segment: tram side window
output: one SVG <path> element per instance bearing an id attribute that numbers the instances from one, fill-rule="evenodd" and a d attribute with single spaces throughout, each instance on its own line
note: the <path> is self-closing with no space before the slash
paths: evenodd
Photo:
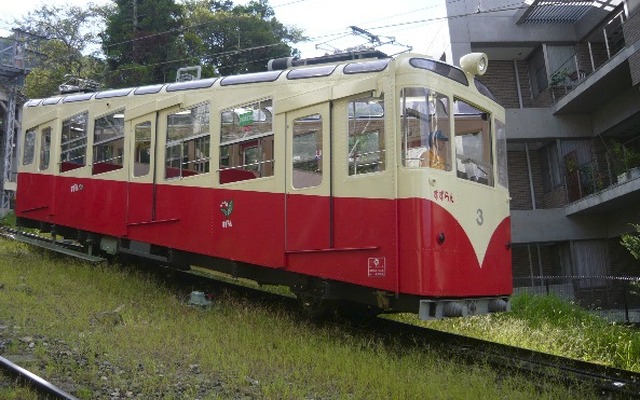
<path id="1" fill-rule="evenodd" d="M 150 170 L 151 148 L 151 122 L 149 121 L 137 124 L 134 128 L 135 144 L 134 165 L 134 169 L 133 173 L 134 177 L 146 176 Z"/>
<path id="2" fill-rule="evenodd" d="M 455 150 L 456 156 L 457 176 L 461 178 L 488 185 L 493 186 L 493 162 L 490 117 L 488 113 L 460 99 L 454 99 L 455 121 L 454 119 L 455 133 Z"/>
<path id="3" fill-rule="evenodd" d="M 222 111 L 221 116 L 220 158 L 219 163 L 219 180 L 221 184 L 272 176 L 274 172 L 274 148 L 272 99 L 266 99 L 241 105 L 234 108 Z"/>
<path id="4" fill-rule="evenodd" d="M 348 153 L 349 175 L 356 175 L 382 171 L 385 169 L 384 124 L 384 99 L 368 96 L 351 100 L 348 106 L 349 128 Z"/>
<path id="5" fill-rule="evenodd" d="M 208 173 L 210 169 L 210 119 L 209 102 L 168 115 L 167 120 L 166 154 L 165 169 L 165 179 L 179 178 Z"/>
<path id="6" fill-rule="evenodd" d="M 426 88 L 404 88 L 401 92 L 401 123 L 403 154 L 403 166 L 419 168 L 425 167 L 449 171 L 452 169 L 451 154 L 449 100 L 447 96 Z"/>
<path id="7" fill-rule="evenodd" d="M 35 128 L 26 131 L 25 136 L 24 148 L 23 159 L 23 165 L 29 165 L 33 163 L 34 159 L 35 148 L 36 138 L 36 132 Z"/>
<path id="8" fill-rule="evenodd" d="M 40 161 L 39 168 L 41 171 L 45 170 L 49 168 L 50 161 L 51 145 L 51 132 L 52 130 L 50 126 L 42 130 L 40 150 Z"/>
<path id="9" fill-rule="evenodd" d="M 293 188 L 298 189 L 314 187 L 319 186 L 322 182 L 322 118 L 320 114 L 310 115 L 293 120 L 293 158 L 292 156 L 293 167 L 292 180 Z"/>
<path id="10" fill-rule="evenodd" d="M 87 133 L 88 117 L 88 111 L 74 116 L 63 121 L 61 136 L 60 172 L 64 172 L 85 166 L 86 160 Z"/>
<path id="11" fill-rule="evenodd" d="M 503 187 L 508 189 L 507 159 L 507 146 L 505 124 L 499 120 L 495 120 L 496 138 L 497 155 L 498 179 L 498 184 Z"/>
<path id="12" fill-rule="evenodd" d="M 98 174 L 123 168 L 124 154 L 124 111 L 120 110 L 95 120 L 94 127 L 94 148 L 92 174 Z"/>

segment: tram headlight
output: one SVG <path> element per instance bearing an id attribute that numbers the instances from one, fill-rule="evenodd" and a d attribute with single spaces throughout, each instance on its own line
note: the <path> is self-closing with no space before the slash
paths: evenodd
<path id="1" fill-rule="evenodd" d="M 482 76 L 486 72 L 488 65 L 488 56 L 484 53 L 471 53 L 464 56 L 460 58 L 460 65 L 463 70 L 474 75 Z"/>

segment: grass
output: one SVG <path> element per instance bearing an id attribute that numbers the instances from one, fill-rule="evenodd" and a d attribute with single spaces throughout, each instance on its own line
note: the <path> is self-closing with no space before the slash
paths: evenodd
<path id="1" fill-rule="evenodd" d="M 552 295 L 544 296 L 525 294 L 520 294 L 512 298 L 512 312 L 485 317 L 476 317 L 464 319 L 454 319 L 422 323 L 434 328 L 455 332 L 465 335 L 480 338 L 488 338 L 497 342 L 606 365 L 633 371 L 640 372 L 640 331 L 631 327 L 610 323 L 603 319 L 582 309 L 576 305 Z M 405 316 L 407 320 L 414 318 Z"/>
<path id="2" fill-rule="evenodd" d="M 0 239 L 0 326 L 0 344 L 10 342 L 0 349 L 3 354 L 27 354 L 35 360 L 24 366 L 82 399 L 122 398 L 201 399 L 406 399 L 410 398 L 475 399 L 480 392 L 485 399 L 529 399 L 590 398 L 587 389 L 567 388 L 550 383 L 529 382 L 526 378 L 509 377 L 483 366 L 470 366 L 441 358 L 428 348 L 412 350 L 366 337 L 347 333 L 336 327 L 318 327 L 266 304 L 255 304 L 226 293 L 218 293 L 211 309 L 189 307 L 185 302 L 187 293 L 179 293 L 134 270 L 116 266 L 94 266 L 53 256 L 26 246 Z M 0 397 L 21 396 L 0 393 Z"/>

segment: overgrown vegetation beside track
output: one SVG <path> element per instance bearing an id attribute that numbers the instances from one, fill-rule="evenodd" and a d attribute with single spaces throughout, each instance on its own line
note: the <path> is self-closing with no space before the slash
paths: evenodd
<path id="1" fill-rule="evenodd" d="M 51 255 L 18 243 L 0 239 L 0 355 L 19 359 L 21 365 L 82 399 L 158 398 L 169 399 L 406 399 L 410 398 L 475 399 L 481 392 L 484 399 L 518 398 L 527 399 L 589 398 L 589 392 L 506 376 L 501 372 L 444 359 L 428 348 L 414 349 L 383 343 L 379 340 L 344 332 L 338 327 L 318 327 L 268 304 L 256 304 L 225 293 L 217 293 L 213 307 L 205 309 L 192 308 L 185 303 L 186 294 L 164 287 L 138 270 L 115 266 L 94 266 Z M 9 398 L 16 389 L 8 388 L 1 394 Z"/>
<path id="2" fill-rule="evenodd" d="M 512 298 L 512 312 L 485 317 L 458 319 L 420 323 L 434 328 L 538 351 L 602 364 L 622 369 L 640 372 L 640 332 L 639 328 L 610 323 L 603 319 L 582 309 L 576 305 L 552 295 L 545 296 L 526 294 L 520 294 Z M 414 316 L 405 316 L 404 320 L 414 320 Z"/>

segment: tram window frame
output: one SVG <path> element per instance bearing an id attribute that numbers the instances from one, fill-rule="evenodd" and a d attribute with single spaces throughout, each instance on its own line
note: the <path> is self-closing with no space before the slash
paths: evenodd
<path id="1" fill-rule="evenodd" d="M 400 112 L 402 139 L 402 162 L 404 167 L 413 168 L 429 168 L 448 172 L 452 170 L 451 146 L 450 109 L 450 98 L 444 94 L 426 87 L 406 87 L 401 89 L 400 96 Z"/>
<path id="2" fill-rule="evenodd" d="M 494 160 L 492 126 L 492 116 L 489 112 L 478 107 L 470 102 L 455 96 L 453 101 L 454 119 L 454 144 L 456 159 L 456 173 L 459 178 L 494 187 Z M 468 116 L 478 116 L 480 123 L 479 130 L 470 124 Z M 461 104 L 465 110 L 469 112 L 461 113 Z M 463 120 L 466 121 L 463 127 Z"/>
<path id="3" fill-rule="evenodd" d="M 370 95 L 351 99 L 347 105 L 348 131 L 347 149 L 348 155 L 348 175 L 352 176 L 380 172 L 386 169 L 385 129 L 386 115 L 384 108 L 384 97 L 374 97 Z M 376 105 L 380 107 L 380 112 L 374 113 Z"/>
<path id="4" fill-rule="evenodd" d="M 165 148 L 165 180 L 178 179 L 209 173 L 211 156 L 210 151 L 211 136 L 210 127 L 210 102 L 205 102 L 167 115 L 166 143 Z"/>
<path id="5" fill-rule="evenodd" d="M 72 116 L 64 120 L 62 124 L 60 151 L 60 172 L 62 173 L 80 168 L 86 166 L 86 154 L 88 130 L 88 111 L 86 111 Z"/>
<path id="6" fill-rule="evenodd" d="M 35 157 L 36 137 L 37 132 L 36 128 L 31 128 L 26 131 L 24 137 L 24 147 L 22 164 L 25 166 L 30 165 L 34 162 Z"/>
<path id="7" fill-rule="evenodd" d="M 293 121 L 292 156 L 291 160 L 292 168 L 292 187 L 295 189 L 306 189 L 321 186 L 323 179 L 322 161 L 323 135 L 323 126 L 324 122 L 321 113 L 315 113 L 297 118 Z M 313 123 L 317 124 L 314 126 L 309 126 Z"/>
<path id="8" fill-rule="evenodd" d="M 273 114 L 273 98 L 264 98 L 225 109 L 220 112 L 220 134 L 219 183 L 223 184 L 274 176 L 274 145 Z M 247 150 L 257 148 L 257 157 L 248 160 Z"/>
<path id="9" fill-rule="evenodd" d="M 125 139 L 124 109 L 120 109 L 110 113 L 94 119 L 93 155 L 92 174 L 95 175 L 121 169 L 124 167 L 125 155 Z"/>
<path id="10" fill-rule="evenodd" d="M 43 171 L 48 169 L 50 164 L 51 150 L 51 145 L 52 129 L 50 126 L 44 128 L 41 132 L 40 151 L 39 170 Z"/>
<path id="11" fill-rule="evenodd" d="M 151 136 L 152 136 L 152 122 L 148 120 L 143 122 L 139 123 L 134 126 L 134 159 L 133 176 L 137 178 L 147 176 L 150 172 L 152 152 L 151 148 L 152 144 Z"/>

